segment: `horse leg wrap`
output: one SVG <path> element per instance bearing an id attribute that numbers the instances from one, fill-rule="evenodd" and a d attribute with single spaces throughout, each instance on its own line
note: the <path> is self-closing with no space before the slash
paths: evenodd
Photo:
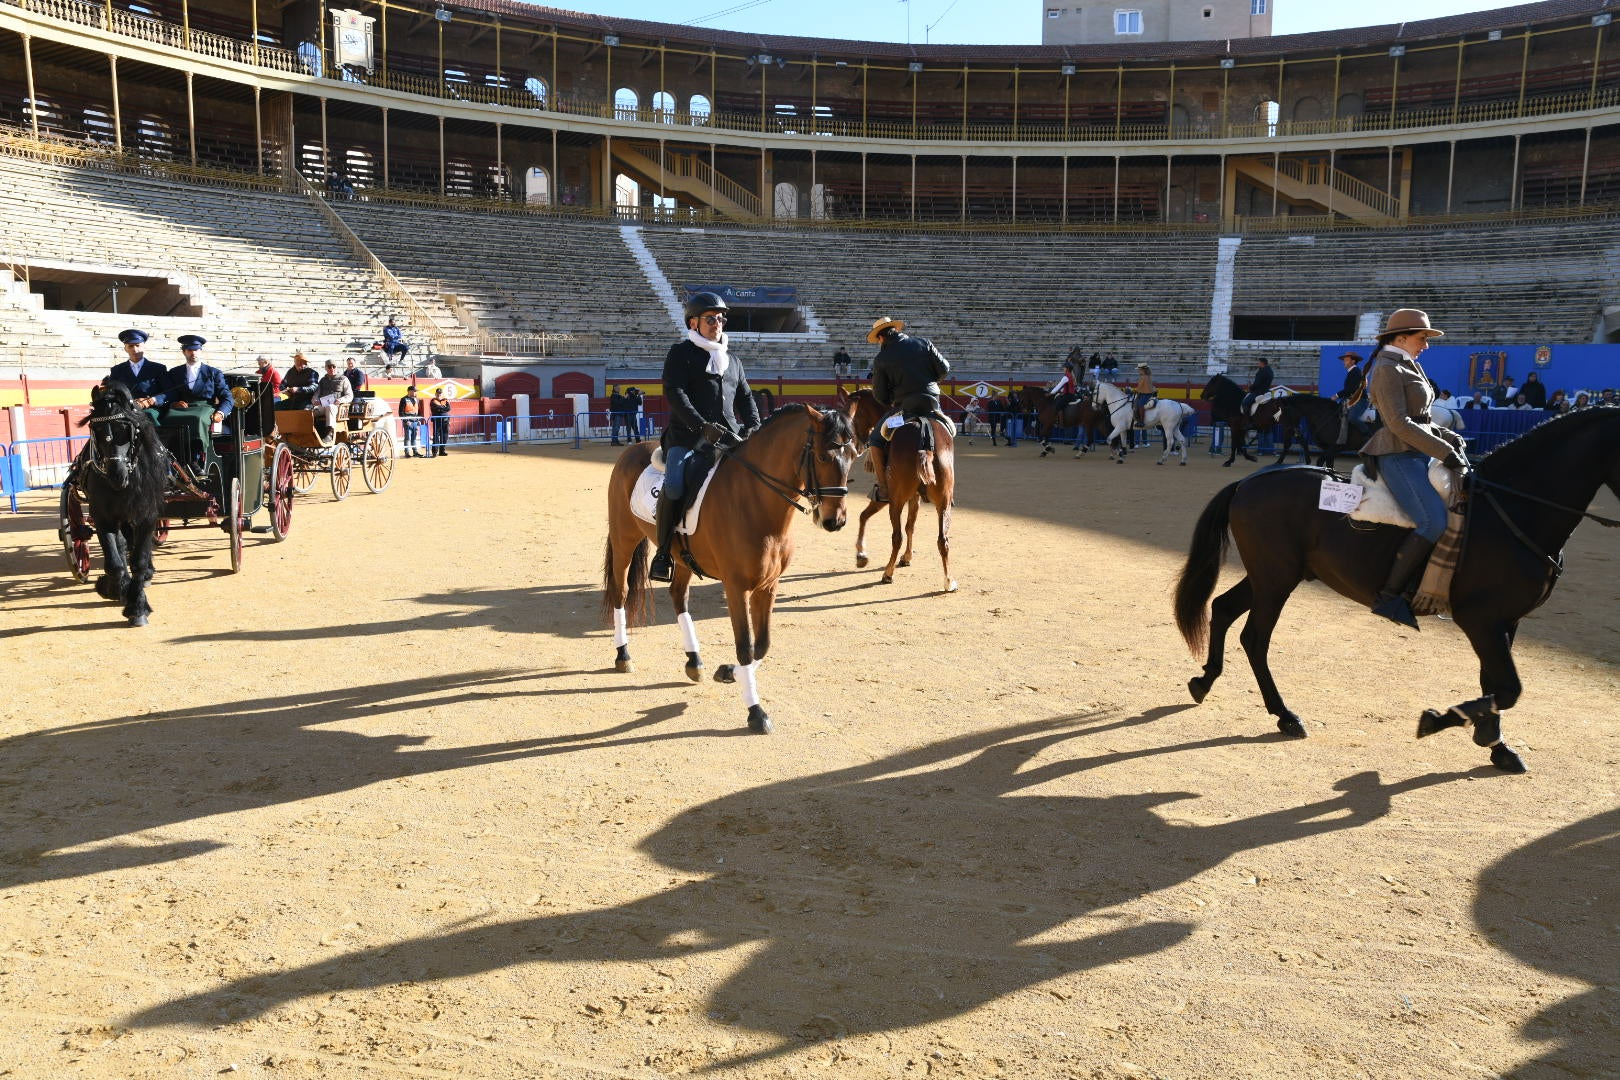
<path id="1" fill-rule="evenodd" d="M 681 636 L 683 651 L 695 655 L 701 652 L 693 621 L 689 612 L 680 612 L 677 617 L 677 622 Z"/>
<path id="2" fill-rule="evenodd" d="M 736 665 L 735 674 L 742 695 L 743 703 L 751 708 L 760 704 L 757 690 L 756 677 L 757 661 L 744 665 Z"/>
<path id="3" fill-rule="evenodd" d="M 613 608 L 614 636 L 613 644 L 617 647 L 623 647 L 628 645 L 627 623 L 626 612 L 623 607 Z"/>
<path id="4" fill-rule="evenodd" d="M 1469 717 L 1474 727 L 1472 738 L 1475 744 L 1482 747 L 1491 747 L 1501 742 L 1501 717 L 1496 705 L 1494 695 L 1488 694 L 1459 706 Z"/>

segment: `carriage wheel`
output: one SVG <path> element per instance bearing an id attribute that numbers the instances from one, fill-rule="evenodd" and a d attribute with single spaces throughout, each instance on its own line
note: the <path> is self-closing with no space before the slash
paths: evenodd
<path id="1" fill-rule="evenodd" d="M 59 534 L 71 573 L 75 581 L 82 584 L 89 582 L 91 571 L 91 558 L 89 540 L 94 534 L 82 497 L 72 482 L 63 485 L 59 508 Z"/>
<path id="2" fill-rule="evenodd" d="M 334 449 L 330 466 L 330 478 L 334 498 L 340 501 L 346 498 L 350 487 L 352 466 L 352 453 L 348 443 L 338 443 Z"/>
<path id="3" fill-rule="evenodd" d="M 373 428 L 368 434 L 361 447 L 361 472 L 364 483 L 371 492 L 380 493 L 387 488 L 391 480 L 394 464 L 394 446 L 391 434 L 383 428 Z"/>
<path id="4" fill-rule="evenodd" d="M 271 532 L 276 541 L 282 541 L 290 530 L 290 523 L 297 471 L 292 452 L 283 444 L 277 446 L 270 465 L 268 485 L 268 502 Z"/>
<path id="5" fill-rule="evenodd" d="M 154 533 L 154 543 L 160 545 L 166 543 L 169 537 L 170 529 L 170 520 L 167 518 L 160 518 Z"/>
<path id="6" fill-rule="evenodd" d="M 318 474 L 316 463 L 304 454 L 292 455 L 290 488 L 295 494 L 307 494 L 315 485 Z"/>
<path id="7" fill-rule="evenodd" d="M 226 498 L 227 508 L 229 514 L 228 527 L 231 571 L 234 573 L 240 570 L 242 558 L 243 514 L 243 497 L 240 478 L 231 478 Z"/>

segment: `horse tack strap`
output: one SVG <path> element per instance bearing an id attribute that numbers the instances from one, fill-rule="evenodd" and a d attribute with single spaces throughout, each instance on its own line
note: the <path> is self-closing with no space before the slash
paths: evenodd
<path id="1" fill-rule="evenodd" d="M 1506 512 L 1494 495 L 1488 490 L 1484 490 L 1484 497 L 1487 502 L 1507 526 L 1511 534 L 1552 569 L 1555 579 L 1563 572 L 1562 550 L 1556 559 L 1541 551 Z M 1481 480 L 1482 485 L 1489 483 Z"/>
<path id="2" fill-rule="evenodd" d="M 1478 479 L 1474 482 L 1482 488 L 1493 489 L 1553 508 L 1593 520 L 1606 527 L 1620 527 L 1620 520 L 1611 519 L 1588 511 L 1571 507 L 1525 492 L 1483 479 Z M 1499 506 L 1492 497 L 1491 502 L 1502 513 Z"/>

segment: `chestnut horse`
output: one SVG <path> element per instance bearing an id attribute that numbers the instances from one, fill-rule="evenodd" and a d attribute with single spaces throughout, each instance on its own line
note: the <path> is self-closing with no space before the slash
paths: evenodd
<path id="1" fill-rule="evenodd" d="M 949 570 L 949 534 L 954 498 L 954 442 L 947 427 L 935 420 L 909 422 L 895 431 L 888 447 L 886 478 L 891 501 L 885 505 L 872 499 L 860 515 L 857 542 L 856 566 L 864 568 L 869 560 L 865 547 L 866 521 L 887 504 L 891 520 L 891 553 L 882 578 L 883 584 L 892 584 L 896 567 L 912 564 L 914 533 L 922 496 L 926 495 L 936 508 L 938 519 L 938 546 L 944 572 L 944 592 L 954 592 L 958 587 Z M 856 438 L 863 444 L 870 441 L 872 432 L 884 411 L 868 388 L 845 396 L 843 403 Z M 930 454 L 918 450 L 919 422 L 927 422 L 933 426 L 934 448 Z M 901 547 L 902 530 L 901 523 L 902 504 L 905 509 L 904 552 Z"/>
<path id="2" fill-rule="evenodd" d="M 732 625 L 737 663 L 717 667 L 715 681 L 740 683 L 750 731 L 763 734 L 772 730 L 770 721 L 758 698 L 755 670 L 770 648 L 770 621 L 778 584 L 794 553 L 791 531 L 796 511 L 810 514 L 829 533 L 845 526 L 849 474 L 859 451 L 847 418 L 839 411 L 821 411 L 794 402 L 779 409 L 746 441 L 724 450 L 708 485 L 697 531 L 675 541 L 678 554 L 683 543 L 703 575 L 722 582 Z M 618 458 L 609 481 L 608 508 L 609 527 L 604 562 L 604 606 L 614 621 L 617 672 L 632 672 L 627 626 L 645 624 L 650 610 L 646 557 L 655 528 L 632 513 L 630 498 L 654 451 L 653 442 L 630 444 Z M 670 592 L 686 655 L 686 674 L 694 683 L 703 677 L 699 646 L 687 603 L 693 568 L 677 557 Z"/>
<path id="3" fill-rule="evenodd" d="M 1562 548 L 1584 516 L 1614 528 L 1620 523 L 1591 514 L 1585 508 L 1604 485 L 1620 496 L 1620 408 L 1595 408 L 1549 421 L 1482 458 L 1470 479 L 1468 521 L 1449 594 L 1450 614 L 1479 657 L 1481 697 L 1443 711 L 1427 709 L 1418 720 L 1418 738 L 1450 727 L 1472 725 L 1475 744 L 1490 748 L 1491 763 L 1505 772 L 1524 772 L 1523 760 L 1501 738 L 1501 711 L 1515 706 L 1523 690 L 1511 653 L 1519 621 L 1549 598 L 1562 569 Z M 1241 639 L 1267 708 L 1285 736 L 1305 737 L 1303 722 L 1283 702 L 1266 662 L 1271 636 L 1289 596 L 1302 581 L 1316 579 L 1364 607 L 1374 602 L 1396 550 L 1409 530 L 1384 525 L 1358 528 L 1344 515 L 1319 510 L 1318 497 L 1325 470 L 1297 466 L 1262 470 L 1217 492 L 1198 520 L 1187 560 L 1176 588 L 1174 607 L 1177 626 L 1195 655 L 1208 643 L 1205 668 L 1187 684 L 1194 702 L 1202 702 L 1222 672 L 1226 633 L 1247 612 Z M 1381 644 L 1371 648 L 1364 672 L 1346 675 L 1348 690 L 1359 677 L 1391 678 L 1398 667 L 1421 668 L 1415 653 L 1408 664 Z M 1236 541 L 1245 576 L 1208 606 L 1226 554 L 1229 536 Z"/>

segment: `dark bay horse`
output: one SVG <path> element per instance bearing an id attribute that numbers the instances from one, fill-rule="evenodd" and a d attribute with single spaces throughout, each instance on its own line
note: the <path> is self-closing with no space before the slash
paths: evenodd
<path id="1" fill-rule="evenodd" d="M 1604 406 L 1551 420 L 1482 458 L 1473 477 L 1468 524 L 1450 592 L 1451 614 L 1479 657 L 1481 697 L 1444 711 L 1426 710 L 1419 722 L 1418 737 L 1471 722 L 1476 744 L 1491 747 L 1491 762 L 1503 771 L 1524 772 L 1523 760 L 1500 739 L 1500 710 L 1512 708 L 1523 690 L 1510 652 L 1520 620 L 1549 597 L 1561 570 L 1561 550 L 1584 516 L 1614 527 L 1620 523 L 1590 515 L 1585 509 L 1603 485 L 1620 496 L 1620 408 Z M 1346 517 L 1316 508 L 1323 469 L 1292 467 L 1259 472 L 1218 492 L 1199 518 L 1173 605 L 1178 628 L 1195 654 L 1208 643 L 1204 672 L 1188 683 L 1193 699 L 1201 703 L 1222 671 L 1226 632 L 1239 616 L 1249 613 L 1241 638 L 1267 707 L 1284 734 L 1303 738 L 1306 729 L 1280 696 L 1266 661 L 1270 638 L 1287 599 L 1302 580 L 1317 579 L 1364 607 L 1372 604 L 1406 530 L 1390 526 L 1353 530 Z M 1205 606 L 1215 589 L 1231 532 L 1247 575 L 1213 601 L 1213 618 Z"/>
<path id="2" fill-rule="evenodd" d="M 153 575 L 153 551 L 168 484 L 168 459 L 149 416 L 135 407 L 130 390 L 123 383 L 111 382 L 92 391 L 92 411 L 82 422 L 90 431 L 89 448 L 76 479 L 85 496 L 104 555 L 105 571 L 94 587 L 104 599 L 124 601 L 122 613 L 132 626 L 146 626 L 152 610 L 146 598 L 146 588 Z"/>
<path id="3" fill-rule="evenodd" d="M 1252 416 L 1244 412 L 1240 405 L 1245 393 L 1239 384 L 1223 374 L 1215 374 L 1200 395 L 1201 399 L 1212 402 L 1211 415 L 1212 424 L 1224 422 L 1229 425 L 1232 445 L 1230 454 L 1223 466 L 1231 466 L 1240 452 L 1249 461 L 1259 461 L 1248 449 L 1247 443 L 1251 433 L 1269 430 L 1277 424 L 1280 403 L 1274 400 L 1258 407 Z"/>
<path id="4" fill-rule="evenodd" d="M 1074 453 L 1075 458 L 1088 451 L 1096 441 L 1105 441 L 1111 428 L 1108 411 L 1098 407 L 1093 394 L 1089 388 L 1059 408 L 1053 395 L 1039 387 L 1026 387 L 1022 393 L 1024 409 L 1037 415 L 1037 435 L 1042 445 L 1041 458 L 1054 452 L 1051 442 L 1052 432 L 1059 428 L 1075 430 Z M 1099 434 L 1103 440 L 1095 439 Z"/>
<path id="5" fill-rule="evenodd" d="M 891 584 L 897 566 L 910 566 L 913 557 L 914 533 L 922 497 L 926 496 L 936 509 L 938 517 L 937 543 L 944 573 L 944 592 L 954 592 L 958 587 L 949 570 L 949 535 L 954 499 L 954 442 L 948 428 L 932 419 L 934 450 L 925 453 L 919 450 L 918 420 L 897 428 L 888 446 L 886 478 L 890 501 L 884 505 L 872 499 L 860 515 L 857 542 L 857 566 L 864 568 L 869 563 L 865 543 L 866 521 L 887 504 L 891 519 L 891 553 L 881 582 Z M 858 441 L 866 444 L 884 411 L 867 388 L 847 396 L 844 407 Z M 903 502 L 905 515 L 903 554 L 901 548 Z"/>
<path id="6" fill-rule="evenodd" d="M 742 445 L 723 451 L 708 487 L 697 530 L 684 541 L 704 575 L 722 582 L 731 619 L 737 664 L 717 667 L 715 681 L 740 683 L 750 731 L 768 734 L 772 725 L 756 694 L 756 667 L 769 651 L 771 614 L 780 577 L 787 570 L 794 550 L 791 529 L 797 512 L 807 512 L 829 533 L 845 526 L 849 473 L 859 450 L 845 414 L 792 403 L 781 407 Z M 604 562 L 604 608 L 613 614 L 617 672 L 632 672 L 627 626 L 644 624 L 650 609 L 646 555 L 655 528 L 631 512 L 630 497 L 654 451 L 651 441 L 627 446 L 616 463 L 609 481 L 608 506 L 609 527 Z M 686 674 L 694 683 L 703 677 L 699 646 L 687 603 L 693 568 L 677 557 L 670 592 L 686 651 Z"/>
<path id="7" fill-rule="evenodd" d="M 1339 402 L 1316 395 L 1296 394 L 1279 399 L 1278 416 L 1284 435 L 1278 461 L 1283 462 L 1297 437 L 1299 443 L 1302 463 L 1308 463 L 1310 446 L 1313 442 L 1322 452 L 1317 464 L 1330 470 L 1338 453 L 1358 450 L 1370 438 L 1371 429 L 1356 421 L 1343 422 L 1343 413 Z M 1340 441 L 1341 428 L 1345 434 L 1344 442 Z"/>

